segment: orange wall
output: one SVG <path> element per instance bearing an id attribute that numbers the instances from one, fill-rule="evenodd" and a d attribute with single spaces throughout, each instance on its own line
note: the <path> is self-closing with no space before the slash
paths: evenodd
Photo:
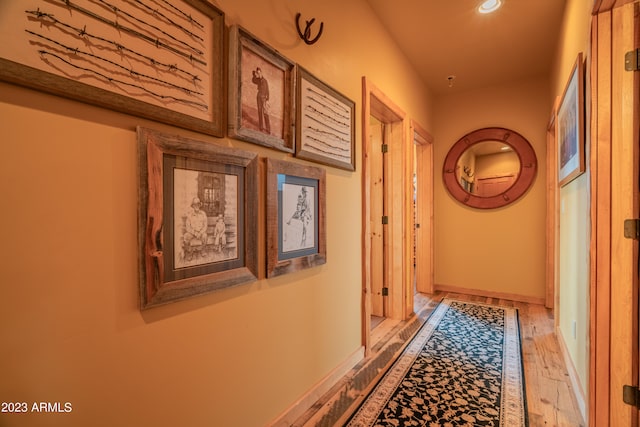
<path id="1" fill-rule="evenodd" d="M 545 167 L 546 146 L 545 131 L 549 116 L 548 81 L 544 78 L 522 82 L 510 82 L 500 86 L 438 97 L 434 103 L 435 119 L 434 133 L 435 195 L 435 284 L 481 291 L 491 294 L 513 294 L 532 300 L 543 301 L 545 289 Z M 531 189 L 513 204 L 498 209 L 484 210 L 466 207 L 451 197 L 442 182 L 442 165 L 448 151 L 457 140 L 469 132 L 483 127 L 502 127 L 511 129 L 523 135 L 533 147 L 538 161 L 537 176 Z"/>
<path id="2" fill-rule="evenodd" d="M 361 76 L 366 75 L 390 98 L 428 131 L 432 122 L 429 96 L 404 56 L 399 54 L 364 0 L 313 2 L 298 0 L 220 0 L 214 3 L 226 12 L 227 24 L 238 23 L 356 102 L 356 173 L 327 168 L 327 265 L 140 312 L 138 306 L 137 212 L 138 194 L 135 126 L 139 125 L 256 152 L 264 157 L 291 158 L 281 153 L 244 142 L 209 137 L 2 83 L 0 87 L 0 126 L 4 150 L 0 160 L 0 192 L 3 196 L 0 230 L 2 240 L 0 306 L 0 402 L 71 402 L 73 411 L 66 414 L 0 414 L 2 427 L 51 425 L 70 426 L 234 426 L 261 426 L 271 421 L 361 346 Z M 326 25 L 319 43 L 307 47 L 296 35 L 294 18 L 297 11 Z M 259 259 L 264 267 L 264 238 L 260 239 Z M 263 231 L 264 209 L 258 218 Z"/>

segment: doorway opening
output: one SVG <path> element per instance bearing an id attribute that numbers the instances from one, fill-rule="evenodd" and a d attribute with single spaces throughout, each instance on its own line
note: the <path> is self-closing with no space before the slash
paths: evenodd
<path id="1" fill-rule="evenodd" d="M 362 337 L 366 356 L 370 353 L 372 321 L 389 318 L 399 320 L 406 319 L 413 310 L 412 275 L 413 252 L 412 232 L 413 225 L 411 204 L 412 168 L 409 163 L 411 156 L 406 142 L 405 123 L 405 113 L 363 76 L 363 197 L 363 286 Z"/>
<path id="2" fill-rule="evenodd" d="M 433 177 L 433 137 L 416 122 L 412 120 L 410 124 L 410 132 L 413 142 L 413 174 L 414 178 L 413 199 L 414 214 L 415 222 L 413 228 L 414 256 L 413 269 L 414 291 L 411 298 L 415 296 L 416 292 L 433 294 L 434 272 L 433 231 L 433 190 L 434 186 Z"/>

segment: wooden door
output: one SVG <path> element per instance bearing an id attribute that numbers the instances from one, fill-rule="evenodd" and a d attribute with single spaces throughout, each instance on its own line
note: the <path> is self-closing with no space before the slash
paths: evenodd
<path id="1" fill-rule="evenodd" d="M 632 202 L 634 217 L 640 219 L 640 70 L 633 72 L 633 80 L 629 79 L 625 88 L 631 88 L 631 98 L 628 102 L 629 110 L 627 120 L 631 128 L 630 133 L 632 137 L 632 162 L 633 174 L 635 178 L 633 182 Z M 636 302 L 633 328 L 636 339 L 632 360 L 635 366 L 636 385 L 640 387 L 640 291 L 639 287 L 640 281 L 640 257 L 637 241 L 633 249 L 633 259 L 632 268 L 636 269 L 635 281 L 633 285 Z M 632 6 L 626 6 L 628 10 L 626 13 L 633 22 L 633 50 L 625 54 L 625 70 L 628 74 L 632 59 L 635 59 L 635 67 L 639 69 L 640 59 L 640 2 L 636 1 Z M 636 403 L 635 424 L 638 425 L 640 418 L 640 407 Z"/>
<path id="2" fill-rule="evenodd" d="M 640 384 L 638 322 L 638 240 L 625 238 L 624 220 L 640 217 L 638 201 L 639 179 L 638 164 L 639 150 L 639 117 L 640 89 L 638 71 L 626 71 L 625 66 L 625 54 L 639 47 L 638 38 L 640 1 L 620 0 L 597 4 L 592 27 L 592 116 L 591 120 L 592 138 L 591 170 L 592 180 L 592 209 L 591 270 L 589 413 L 589 426 L 637 426 L 639 413 L 636 407 L 624 403 L 622 390 L 625 385 L 636 386 Z"/>
<path id="3" fill-rule="evenodd" d="M 611 204 L 612 234 L 611 287 L 612 291 L 611 330 L 611 388 L 612 392 L 611 425 L 637 425 L 638 411 L 621 405 L 620 389 L 625 385 L 639 386 L 638 347 L 638 241 L 624 237 L 624 220 L 640 217 L 638 205 L 638 106 L 640 101 L 638 81 L 638 71 L 630 71 L 625 69 L 624 59 L 627 53 L 639 47 L 637 41 L 640 1 L 612 9 L 612 93 L 611 136 L 613 148 L 612 157 L 612 200 Z"/>
<path id="4" fill-rule="evenodd" d="M 382 219 L 384 212 L 384 162 L 382 149 L 384 134 L 384 124 L 373 117 L 370 118 L 370 134 L 371 150 L 370 154 L 371 168 L 371 192 L 370 196 L 371 210 L 370 220 L 371 226 L 371 315 L 385 317 L 383 290 L 385 286 L 385 262 L 383 262 L 385 255 L 385 235 Z"/>
<path id="5" fill-rule="evenodd" d="M 476 193 L 479 196 L 486 196 L 491 197 L 500 194 L 508 189 L 512 186 L 515 181 L 515 175 L 508 175 L 506 176 L 480 178 L 480 177 L 476 179 L 477 190 Z"/>

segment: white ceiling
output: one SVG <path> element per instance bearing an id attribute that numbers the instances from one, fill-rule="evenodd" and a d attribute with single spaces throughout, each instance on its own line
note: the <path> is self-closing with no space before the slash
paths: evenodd
<path id="1" fill-rule="evenodd" d="M 497 85 L 503 82 L 512 81 L 549 74 L 556 51 L 556 45 L 566 0 L 504 0 L 501 8 L 492 14 L 482 15 L 476 11 L 482 0 L 366 0 L 435 96 L 475 88 Z M 456 76 L 450 88 L 448 79 L 451 75 Z"/>

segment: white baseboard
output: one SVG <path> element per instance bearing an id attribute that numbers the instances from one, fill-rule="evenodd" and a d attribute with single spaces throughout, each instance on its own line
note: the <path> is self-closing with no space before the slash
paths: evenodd
<path id="1" fill-rule="evenodd" d="M 288 408 L 284 412 L 268 425 L 270 427 L 285 427 L 290 426 L 310 408 L 343 377 L 359 363 L 364 357 L 364 347 L 360 347 L 314 386 Z"/>

